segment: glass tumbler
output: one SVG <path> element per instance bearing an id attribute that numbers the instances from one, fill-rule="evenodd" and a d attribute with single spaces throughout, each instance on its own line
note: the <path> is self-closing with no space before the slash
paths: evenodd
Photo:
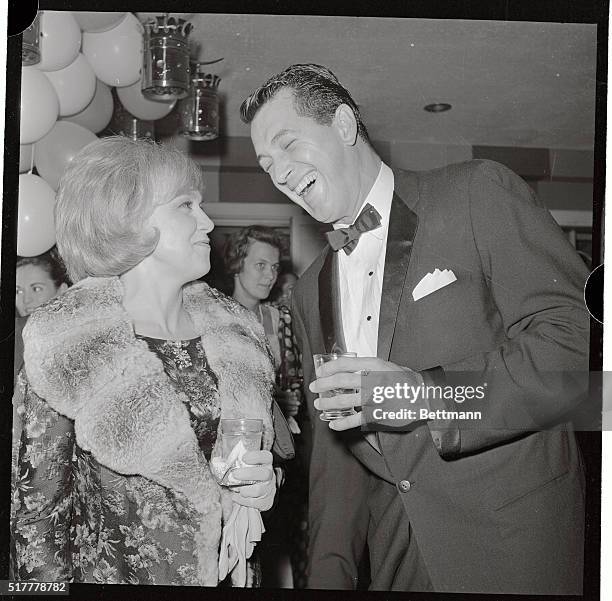
<path id="1" fill-rule="evenodd" d="M 314 354 L 313 359 L 315 370 L 315 374 L 320 378 L 320 368 L 326 363 L 337 359 L 340 357 L 357 357 L 357 353 L 353 352 L 333 352 L 322 354 Z M 319 416 L 322 421 L 331 421 L 340 418 L 349 416 L 356 413 L 353 407 L 347 408 L 329 409 L 321 412 Z M 354 389 L 348 389 L 340 388 L 324 392 L 319 393 L 319 398 L 332 398 L 341 394 L 351 394 L 357 391 Z"/>

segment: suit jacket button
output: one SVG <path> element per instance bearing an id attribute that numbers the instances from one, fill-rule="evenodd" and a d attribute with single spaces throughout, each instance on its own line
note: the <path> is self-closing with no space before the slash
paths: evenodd
<path id="1" fill-rule="evenodd" d="M 398 489 L 400 492 L 405 493 L 409 491 L 411 487 L 411 483 L 407 480 L 401 480 L 397 485 Z"/>

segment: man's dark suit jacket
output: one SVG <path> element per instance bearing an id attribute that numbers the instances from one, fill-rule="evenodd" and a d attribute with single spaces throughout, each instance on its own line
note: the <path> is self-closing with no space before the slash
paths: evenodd
<path id="1" fill-rule="evenodd" d="M 314 440 L 310 468 L 310 534 L 309 587 L 348 590 L 356 586 L 358 567 L 366 541 L 369 546 L 372 590 L 411 590 L 405 549 L 410 536 L 414 536 L 435 591 L 579 594 L 582 583 L 584 515 L 584 480 L 582 463 L 574 435 L 566 430 L 544 431 L 538 428 L 571 407 L 572 395 L 542 373 L 588 370 L 588 315 L 581 296 L 588 271 L 564 235 L 524 181 L 498 163 L 476 160 L 428 172 L 394 171 L 395 185 L 387 244 L 378 341 L 378 357 L 415 370 L 427 370 L 436 382 L 440 375 L 466 370 L 491 383 L 480 429 L 458 423 L 418 422 L 410 432 L 377 432 L 382 455 L 366 442 L 359 428 L 345 433 L 331 431 L 312 406 L 314 395 L 307 393 Z M 294 291 L 294 319 L 303 354 L 306 384 L 314 379 L 312 353 L 326 352 L 342 336 L 334 254 L 328 247 L 303 275 Z M 458 280 L 415 302 L 411 293 L 420 280 L 435 269 L 452 269 Z M 409 490 L 398 485 L 403 480 L 411 482 Z M 533 414 L 533 427 L 525 427 Z"/>

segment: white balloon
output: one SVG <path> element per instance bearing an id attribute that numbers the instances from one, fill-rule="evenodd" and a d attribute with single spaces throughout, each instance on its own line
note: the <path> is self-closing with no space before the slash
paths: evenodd
<path id="1" fill-rule="evenodd" d="M 94 72 L 85 57 L 80 52 L 73 63 L 60 71 L 45 72 L 45 74 L 53 86 L 59 99 L 59 112 L 60 116 L 69 116 L 80 112 L 90 103 L 95 93 L 96 79 Z"/>
<path id="2" fill-rule="evenodd" d="M 109 86 L 128 86 L 139 80 L 142 63 L 142 37 L 143 27 L 136 17 L 129 12 L 119 25 L 108 31 L 101 33 L 83 33 L 82 51 L 88 60 L 98 78 Z"/>
<path id="3" fill-rule="evenodd" d="M 48 183 L 39 176 L 31 174 L 20 174 L 19 179 L 17 254 L 26 257 L 36 256 L 49 250 L 56 243 L 54 216 L 55 193 Z"/>
<path id="4" fill-rule="evenodd" d="M 92 33 L 108 31 L 116 26 L 122 21 L 126 14 L 125 12 L 99 12 L 75 11 L 72 14 L 80 27 L 83 31 Z"/>
<path id="5" fill-rule="evenodd" d="M 20 144 L 19 167 L 19 173 L 23 173 L 31 171 L 33 166 L 33 144 Z"/>
<path id="6" fill-rule="evenodd" d="M 34 162 L 38 173 L 54 190 L 58 189 L 61 178 L 76 154 L 84 147 L 98 138 L 91 131 L 75 123 L 58 121 L 49 133 L 36 143 L 34 150 Z"/>
<path id="7" fill-rule="evenodd" d="M 141 89 L 141 79 L 130 86 L 124 87 L 120 87 L 116 89 L 118 97 L 125 109 L 134 116 L 143 120 L 153 121 L 164 117 L 170 113 L 176 104 L 176 99 L 171 102 L 150 100 L 143 95 Z"/>
<path id="8" fill-rule="evenodd" d="M 99 80 L 96 80 L 96 89 L 92 100 L 84 110 L 74 115 L 60 119 L 62 121 L 69 121 L 82 126 L 94 133 L 98 133 L 106 128 L 112 117 L 114 109 L 114 105 L 111 90 L 108 86 Z"/>
<path id="9" fill-rule="evenodd" d="M 80 50 L 81 42 L 81 29 L 70 12 L 60 11 L 43 11 L 40 21 L 40 42 L 41 60 L 36 66 L 43 71 L 53 71 L 65 68 L 75 60 Z"/>
<path id="10" fill-rule="evenodd" d="M 45 74 L 34 66 L 22 67 L 21 99 L 20 104 L 20 144 L 29 144 L 38 140 L 49 132 L 57 120 L 59 112 L 59 100 L 54 88 Z"/>

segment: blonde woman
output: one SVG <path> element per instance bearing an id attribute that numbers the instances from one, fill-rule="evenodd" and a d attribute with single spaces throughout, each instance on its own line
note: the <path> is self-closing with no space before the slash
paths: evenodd
<path id="1" fill-rule="evenodd" d="M 274 374 L 263 329 L 248 310 L 197 280 L 210 269 L 208 235 L 214 225 L 201 208 L 202 183 L 198 167 L 181 152 L 148 142 L 110 136 L 86 146 L 72 161 L 58 189 L 56 212 L 57 246 L 75 285 L 64 294 L 32 313 L 24 331 L 25 371 L 20 374 L 16 399 L 22 406 L 24 420 L 13 509 L 12 548 L 14 576 L 20 580 L 217 586 L 221 528 L 236 504 L 267 510 L 272 504 L 276 488 L 269 449 L 274 439 L 270 408 Z M 215 449 L 219 420 L 223 417 L 249 417 L 263 420 L 263 450 L 245 454 L 246 466 L 234 476 L 256 483 L 233 489 L 221 489 L 210 473 L 209 461 Z M 246 585 L 257 585 L 251 569 Z"/>

